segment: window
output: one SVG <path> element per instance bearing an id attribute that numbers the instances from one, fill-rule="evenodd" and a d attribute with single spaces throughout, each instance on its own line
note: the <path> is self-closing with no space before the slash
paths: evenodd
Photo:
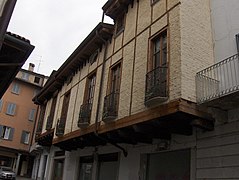
<path id="1" fill-rule="evenodd" d="M 0 100 L 0 112 L 1 112 L 3 104 L 3 102 L 1 98 Z"/>
<path id="2" fill-rule="evenodd" d="M 110 93 L 118 93 L 120 88 L 121 71 L 121 65 L 120 63 L 118 64 L 111 69 L 110 89 Z"/>
<path id="3" fill-rule="evenodd" d="M 35 112 L 36 110 L 35 109 L 31 109 L 29 115 L 29 120 L 32 121 L 35 119 Z"/>
<path id="4" fill-rule="evenodd" d="M 20 85 L 18 83 L 14 83 L 12 87 L 12 93 L 19 94 L 20 92 Z"/>
<path id="5" fill-rule="evenodd" d="M 16 108 L 16 104 L 12 103 L 8 103 L 7 107 L 7 111 L 6 114 L 11 115 L 15 115 Z"/>
<path id="6" fill-rule="evenodd" d="M 153 39 L 151 41 L 151 56 L 148 63 L 149 71 L 146 75 L 146 83 L 145 100 L 145 104 L 146 106 L 150 106 L 156 103 L 160 103 L 166 101 L 168 98 L 168 70 L 167 63 L 168 65 L 167 54 L 167 31 L 164 31 Z"/>
<path id="7" fill-rule="evenodd" d="M 29 78 L 29 74 L 25 72 L 22 72 L 22 79 L 27 80 L 28 82 Z"/>
<path id="8" fill-rule="evenodd" d="M 97 50 L 90 56 L 89 61 L 92 65 L 95 61 L 96 62 L 98 55 L 98 50 Z"/>
<path id="9" fill-rule="evenodd" d="M 99 159 L 98 174 L 98 180 L 116 180 L 118 175 L 118 164 L 119 166 L 118 159 L 118 155 L 117 153 L 113 153 L 111 154 L 99 155 Z"/>
<path id="10" fill-rule="evenodd" d="M 34 79 L 34 83 L 35 83 L 39 84 L 40 82 L 40 78 L 39 77 L 35 77 Z"/>
<path id="11" fill-rule="evenodd" d="M 120 88 L 121 72 L 121 65 L 119 62 L 118 64 L 114 66 L 111 68 L 109 84 L 108 89 L 108 94 L 104 99 L 103 119 L 105 121 L 111 120 L 115 118 L 117 118 L 116 117 L 118 113 L 118 109 L 119 93 Z"/>
<path id="12" fill-rule="evenodd" d="M 0 138 L 7 140 L 12 140 L 13 138 L 14 128 L 9 127 L 5 126 L 1 126 L 0 124 Z"/>
<path id="13" fill-rule="evenodd" d="M 125 13 L 122 13 L 116 20 L 116 35 L 120 33 L 124 30 L 125 22 Z"/>
<path id="14" fill-rule="evenodd" d="M 159 67 L 163 67 L 167 66 L 167 32 L 165 31 L 158 36 L 152 40 L 152 65 L 152 69 L 158 68 Z"/>
<path id="15" fill-rule="evenodd" d="M 112 153 L 110 154 L 104 154 L 98 155 L 98 157 L 94 159 L 93 156 L 90 156 L 80 157 L 80 161 L 79 180 L 89 180 L 93 179 L 102 180 L 117 180 L 118 175 L 119 161 L 118 163 L 119 156 L 118 158 L 119 154 L 117 153 Z M 93 168 L 95 168 L 97 173 L 92 173 Z M 96 177 L 91 177 L 93 176 L 98 176 Z"/>
<path id="16" fill-rule="evenodd" d="M 88 77 L 86 85 L 85 99 L 85 103 L 92 104 L 93 102 L 94 93 L 95 85 L 96 77 L 96 73 L 94 73 L 94 74 L 89 77 Z"/>
<path id="17" fill-rule="evenodd" d="M 52 125 L 54 117 L 56 106 L 57 100 L 57 96 L 54 96 L 52 102 L 49 116 L 47 117 L 46 130 L 50 130 L 52 127 Z"/>
<path id="18" fill-rule="evenodd" d="M 81 157 L 80 160 L 80 168 L 79 179 L 82 180 L 91 180 L 93 165 L 93 156 L 87 156 L 85 157 Z"/>
<path id="19" fill-rule="evenodd" d="M 24 131 L 22 131 L 21 142 L 21 143 L 25 144 L 29 144 L 30 136 L 30 132 Z"/>
<path id="20" fill-rule="evenodd" d="M 61 112 L 61 116 L 60 119 L 58 119 L 56 130 L 56 136 L 60 136 L 64 134 L 65 127 L 67 116 L 69 104 L 70 98 L 70 93 L 71 95 L 70 91 L 66 93 L 64 97 L 63 104 Z"/>
<path id="21" fill-rule="evenodd" d="M 86 86 L 85 90 L 84 101 L 80 108 L 80 111 L 78 123 L 78 127 L 84 127 L 81 125 L 88 125 L 90 124 L 91 112 L 93 101 L 95 85 L 96 77 L 96 73 L 93 74 L 87 78 Z"/>
<path id="22" fill-rule="evenodd" d="M 141 157 L 140 168 L 141 168 L 140 172 L 144 172 L 140 175 L 142 180 L 163 179 L 177 179 L 190 180 L 190 150 L 188 149 L 186 150 L 175 151 L 169 152 L 165 152 L 153 154 L 142 155 Z"/>

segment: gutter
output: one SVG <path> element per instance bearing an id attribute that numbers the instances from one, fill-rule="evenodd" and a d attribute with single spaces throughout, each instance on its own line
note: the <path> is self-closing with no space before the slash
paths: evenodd
<path id="1" fill-rule="evenodd" d="M 119 149 L 122 150 L 123 153 L 126 158 L 128 154 L 128 153 L 126 149 L 116 143 L 111 142 L 107 139 L 100 136 L 98 132 L 98 126 L 99 128 L 98 123 L 99 113 L 100 103 L 102 98 L 101 93 L 102 95 L 103 85 L 104 77 L 105 65 L 108 46 L 108 42 L 104 39 L 101 37 L 100 36 L 98 31 L 96 31 L 96 36 L 100 38 L 104 43 L 105 44 L 105 48 L 103 60 L 102 67 L 101 76 L 99 92 L 97 107 L 96 112 L 95 124 L 94 135 L 99 139 L 114 146 Z"/>

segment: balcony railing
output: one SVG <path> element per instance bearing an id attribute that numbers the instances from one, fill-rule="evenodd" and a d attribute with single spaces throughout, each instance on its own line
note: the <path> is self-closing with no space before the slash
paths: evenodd
<path id="1" fill-rule="evenodd" d="M 204 103 L 223 96 L 230 94 L 239 90 L 239 63 L 238 54 L 236 54 L 226 59 L 207 68 L 201 71 L 196 74 L 196 83 L 197 101 L 199 104 Z"/>
<path id="2" fill-rule="evenodd" d="M 36 134 L 37 136 L 41 134 L 42 132 L 42 130 L 43 122 L 40 118 L 37 124 Z"/>
<path id="3" fill-rule="evenodd" d="M 145 105 L 148 106 L 153 105 L 153 104 L 165 101 L 168 99 L 167 85 L 168 69 L 167 67 L 158 67 L 153 70 L 147 73 L 146 76 L 146 82 L 145 101 Z"/>
<path id="4" fill-rule="evenodd" d="M 56 134 L 55 132 L 56 136 L 63 136 L 64 135 L 65 125 L 65 119 L 61 118 L 59 119 L 58 120 L 56 128 Z"/>
<path id="5" fill-rule="evenodd" d="M 92 107 L 92 103 L 84 103 L 86 104 L 82 104 L 80 108 L 80 110 L 78 122 L 78 127 L 82 128 L 86 127 L 90 124 L 91 112 Z"/>
<path id="6" fill-rule="evenodd" d="M 46 130 L 51 130 L 52 129 L 53 117 L 51 116 L 49 116 L 47 117 Z"/>
<path id="7" fill-rule="evenodd" d="M 103 115 L 103 121 L 108 121 L 116 118 L 118 114 L 118 107 L 119 93 L 114 93 L 116 92 L 112 93 L 108 95 L 104 98 L 104 102 Z"/>

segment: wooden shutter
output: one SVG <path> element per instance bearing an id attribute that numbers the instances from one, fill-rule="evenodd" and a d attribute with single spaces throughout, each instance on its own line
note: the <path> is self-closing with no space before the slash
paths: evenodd
<path id="1" fill-rule="evenodd" d="M 10 131 L 9 138 L 7 139 L 12 140 L 13 140 L 13 136 L 15 129 L 13 128 L 12 127 Z"/>

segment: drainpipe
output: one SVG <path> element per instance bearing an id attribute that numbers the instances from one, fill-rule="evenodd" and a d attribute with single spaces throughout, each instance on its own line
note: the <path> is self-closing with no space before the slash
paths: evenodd
<path id="1" fill-rule="evenodd" d="M 104 39 L 101 37 L 100 36 L 98 31 L 96 31 L 96 36 L 97 36 L 103 41 L 105 45 L 105 49 L 104 54 L 102 66 L 101 77 L 99 91 L 98 101 L 97 106 L 96 112 L 95 127 L 94 133 L 96 137 L 103 141 L 112 145 L 121 150 L 122 150 L 123 153 L 126 158 L 128 154 L 128 153 L 124 148 L 116 143 L 110 142 L 109 141 L 109 140 L 100 136 L 99 137 L 98 130 L 98 125 L 99 111 L 101 99 L 102 96 L 101 96 L 103 88 L 104 74 L 105 68 L 105 64 L 107 56 L 107 52 L 108 42 Z"/>

